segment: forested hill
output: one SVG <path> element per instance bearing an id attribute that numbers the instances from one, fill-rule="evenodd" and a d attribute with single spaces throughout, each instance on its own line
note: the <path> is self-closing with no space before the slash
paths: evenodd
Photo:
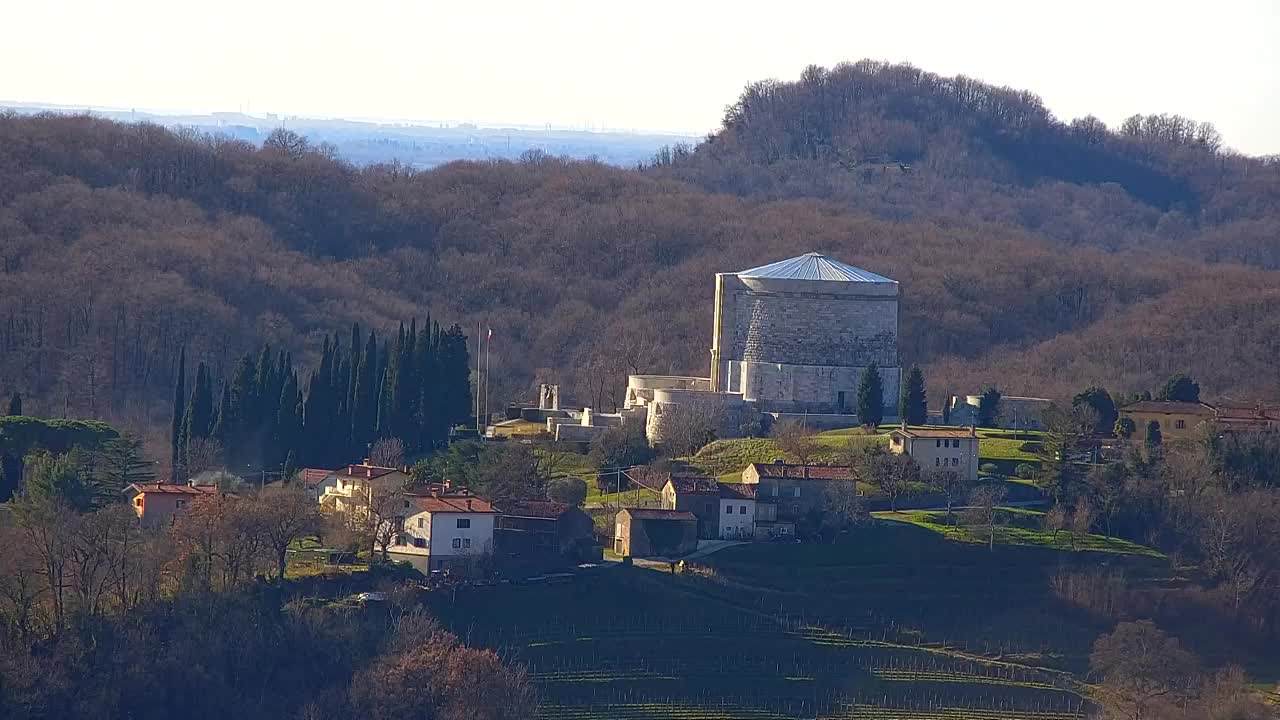
<path id="1" fill-rule="evenodd" d="M 816 249 L 903 283 L 903 361 L 923 363 L 933 398 L 994 382 L 1008 393 L 1062 396 L 1096 382 L 1122 393 L 1153 387 L 1175 372 L 1194 373 L 1208 396 L 1280 397 L 1274 359 L 1280 351 L 1276 165 L 1225 153 L 1202 125 L 1180 140 L 1143 135 L 1166 120 L 1142 120 L 1133 132 L 1109 133 L 1092 124 L 1097 167 L 1123 169 L 1066 171 L 1082 129 L 1053 121 L 1033 97 L 966 83 L 960 100 L 942 101 L 955 83 L 904 68 L 862 65 L 807 73 L 801 83 L 753 85 L 727 114 L 725 128 L 694 151 L 667 153 L 646 169 L 629 170 L 531 155 L 521 162 L 455 163 L 422 173 L 390 164 L 357 168 L 285 130 L 263 145 L 89 118 L 0 116 L 0 394 L 21 390 L 31 414 L 99 417 L 129 429 L 153 429 L 153 447 L 166 447 L 169 405 L 180 347 L 225 378 L 238 357 L 267 343 L 309 365 L 317 361 L 324 337 L 358 322 L 386 337 L 411 317 L 493 326 L 493 402 L 531 397 L 538 381 L 561 381 L 568 401 L 606 408 L 619 400 L 626 372 L 706 372 L 713 276 Z M 1053 158 L 1039 150 L 1055 138 L 1067 148 Z"/>
<path id="2" fill-rule="evenodd" d="M 1280 265 L 1280 158 L 1251 158 L 1229 150 L 1212 124 L 1168 114 L 1134 115 L 1113 129 L 1091 116 L 1065 121 L 1055 118 L 1032 92 L 989 85 L 966 77 L 944 77 L 910 66 L 864 61 L 828 69 L 809 67 L 796 82 L 763 81 L 749 86 L 727 112 L 722 129 L 690 154 L 682 149 L 658 157 L 659 168 L 709 189 L 753 197 L 824 197 L 889 218 L 960 215 L 1021 227 L 1062 244 L 1173 249 L 1206 260 L 1239 262 L 1275 269 Z"/>

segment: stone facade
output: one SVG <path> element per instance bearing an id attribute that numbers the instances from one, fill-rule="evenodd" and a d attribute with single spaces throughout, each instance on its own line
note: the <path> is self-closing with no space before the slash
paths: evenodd
<path id="1" fill-rule="evenodd" d="M 756 403 L 764 412 L 854 413 L 856 406 L 856 392 L 864 369 L 874 362 L 880 369 L 886 415 L 894 416 L 901 379 L 898 364 L 898 283 L 875 275 L 873 280 L 846 280 L 769 277 L 725 273 L 717 275 L 710 384 L 715 391 L 740 393 L 746 402 Z"/>

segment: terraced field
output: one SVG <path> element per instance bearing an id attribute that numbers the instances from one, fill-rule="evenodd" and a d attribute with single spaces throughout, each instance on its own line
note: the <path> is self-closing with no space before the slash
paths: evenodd
<path id="1" fill-rule="evenodd" d="M 909 720 L 1055 720 L 1079 717 L 1089 708 L 1077 676 L 1096 630 L 1050 613 L 1046 578 L 1058 556 L 1038 548 L 1010 548 L 994 554 L 909 525 L 865 531 L 839 545 L 746 545 L 723 550 L 682 576 L 624 567 L 604 568 L 565 585 L 473 589 L 434 609 L 444 622 L 470 642 L 491 647 L 526 666 L 540 694 L 542 720 L 877 718 Z"/>

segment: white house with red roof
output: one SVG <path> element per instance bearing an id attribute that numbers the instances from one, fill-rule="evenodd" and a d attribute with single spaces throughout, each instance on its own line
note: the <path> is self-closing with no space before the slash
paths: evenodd
<path id="1" fill-rule="evenodd" d="M 422 572 L 447 569 L 466 573 L 479 561 L 493 553 L 495 520 L 499 512 L 486 500 L 466 493 L 444 494 L 438 492 L 428 495 L 405 495 L 402 526 L 388 551 L 394 560 L 409 562 Z"/>

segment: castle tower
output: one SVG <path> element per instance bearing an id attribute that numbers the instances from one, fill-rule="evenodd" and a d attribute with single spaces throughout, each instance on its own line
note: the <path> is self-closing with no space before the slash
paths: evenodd
<path id="1" fill-rule="evenodd" d="M 737 273 L 717 273 L 715 300 L 710 387 L 721 392 L 742 393 L 744 400 L 757 402 L 761 410 L 780 412 L 855 413 L 857 388 L 865 368 L 873 362 L 880 368 L 887 416 L 895 416 L 901 374 L 897 350 L 899 283 L 813 252 Z"/>

